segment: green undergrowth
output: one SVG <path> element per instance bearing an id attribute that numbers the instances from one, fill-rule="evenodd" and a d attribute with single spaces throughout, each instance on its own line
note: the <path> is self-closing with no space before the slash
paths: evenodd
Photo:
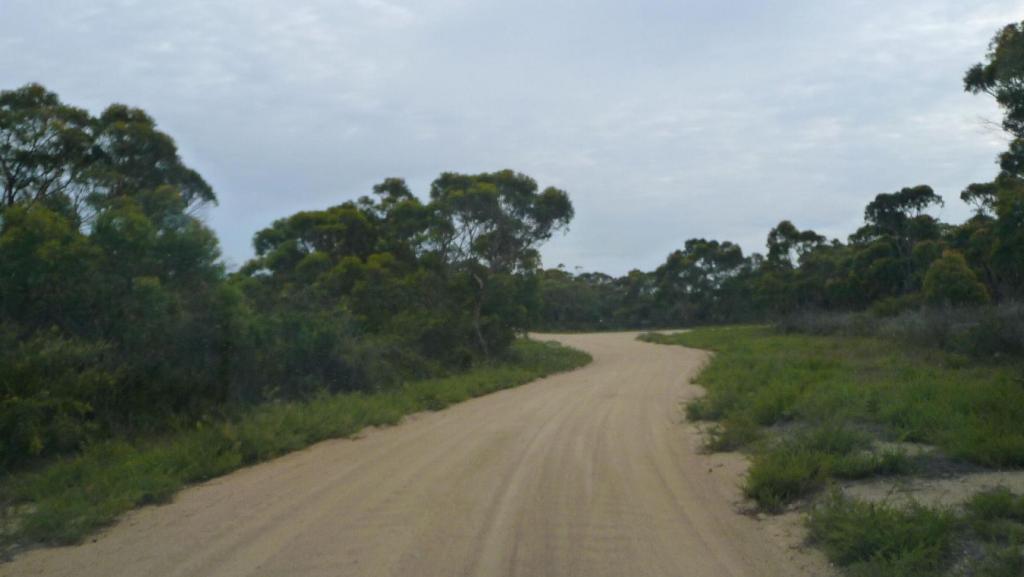
<path id="1" fill-rule="evenodd" d="M 4 505 L 1 539 L 9 546 L 33 542 L 60 544 L 74 543 L 133 507 L 166 501 L 185 485 L 215 477 L 243 466 L 270 459 L 326 439 L 351 436 L 368 426 L 395 425 L 404 415 L 425 410 L 436 410 L 480 395 L 520 385 L 540 377 L 586 365 L 591 359 L 589 354 L 553 343 L 518 341 L 507 358 L 454 376 L 410 382 L 393 391 L 375 394 L 323 395 L 303 402 L 269 403 L 245 409 L 231 419 L 200 422 L 193 428 L 145 442 L 111 441 L 90 445 L 78 456 L 57 461 L 39 471 L 7 477 L 0 490 Z"/>
<path id="2" fill-rule="evenodd" d="M 901 508 L 888 505 L 858 501 L 835 493 L 813 510 L 808 521 L 810 540 L 821 547 L 830 560 L 851 575 L 867 577 L 900 576 L 937 576 L 950 563 L 956 532 L 957 519 L 951 511 L 914 504 Z"/>
<path id="3" fill-rule="evenodd" d="M 1017 577 L 1024 574 L 1024 496 L 1014 494 L 1003 487 L 978 493 L 962 507 L 930 507 L 915 503 L 904 506 L 859 501 L 834 492 L 815 506 L 808 517 L 809 539 L 822 548 L 830 560 L 850 575 L 860 577 L 927 577 L 938 576 Z"/>
<path id="4" fill-rule="evenodd" d="M 647 341 L 713 350 L 716 356 L 698 378 L 708 394 L 686 406 L 688 419 L 711 422 L 708 447 L 713 450 L 748 450 L 753 464 L 744 489 L 763 509 L 776 510 L 825 486 L 828 480 L 907 472 L 912 460 L 894 450 L 878 451 L 878 441 L 901 441 L 933 445 L 950 458 L 989 468 L 1024 468 L 1024 385 L 1020 363 L 968 361 L 956 355 L 875 338 L 779 334 L 766 327 L 745 326 L 701 329 L 672 335 L 644 335 Z"/>
<path id="5" fill-rule="evenodd" d="M 825 486 L 830 479 L 856 480 L 874 476 L 903 474 L 911 471 L 912 463 L 903 452 L 893 449 L 872 451 L 870 438 L 851 429 L 826 424 L 788 437 L 773 445 L 765 447 L 755 455 L 744 485 L 745 494 L 758 503 L 763 510 L 780 511 L 788 504 Z"/>
<path id="6" fill-rule="evenodd" d="M 956 354 L 887 339 L 863 337 L 780 334 L 767 327 L 742 326 L 700 329 L 673 335 L 647 334 L 642 340 L 712 350 L 716 355 L 697 379 L 708 394 L 686 405 L 689 420 L 708 422 L 708 450 L 743 450 L 752 462 L 742 488 L 763 511 L 777 512 L 798 503 L 809 504 L 809 537 L 848 575 L 885 577 L 952 576 L 1004 577 L 1024 575 L 1024 498 L 1003 489 L 978 494 L 963 507 L 950 508 L 863 502 L 843 495 L 838 486 L 844 480 L 925 473 L 931 458 L 962 463 L 962 467 L 1024 469 L 1024 387 L 1020 360 L 969 359 Z M 900 441 L 932 446 L 935 450 L 912 458 L 902 451 Z"/>

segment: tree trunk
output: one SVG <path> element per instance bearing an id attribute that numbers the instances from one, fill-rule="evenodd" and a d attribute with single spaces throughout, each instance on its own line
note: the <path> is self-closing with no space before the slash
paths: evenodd
<path id="1" fill-rule="evenodd" d="M 481 321 L 485 284 L 483 280 L 477 275 L 473 273 L 473 277 L 476 281 L 479 288 L 473 314 L 473 324 L 477 339 L 486 360 L 490 358 L 489 349 L 486 340 L 483 335 L 482 330 Z"/>

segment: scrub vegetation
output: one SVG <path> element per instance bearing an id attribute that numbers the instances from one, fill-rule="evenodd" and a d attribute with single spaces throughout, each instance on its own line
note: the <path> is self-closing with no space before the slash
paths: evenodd
<path id="1" fill-rule="evenodd" d="M 716 356 L 698 378 L 708 393 L 686 406 L 688 419 L 707 423 L 709 450 L 745 450 L 752 460 L 742 489 L 763 511 L 778 512 L 795 507 L 810 506 L 810 535 L 838 565 L 849 567 L 853 575 L 937 575 L 959 562 L 988 567 L 1021 562 L 1019 499 L 1006 492 L 979 496 L 962 511 L 921 506 L 906 507 L 860 502 L 827 489 L 849 481 L 881 476 L 924 474 L 938 466 L 991 469 L 1024 469 L 1024 358 L 979 358 L 884 337 L 788 334 L 764 325 L 697 329 L 672 335 L 646 334 L 643 340 L 713 350 Z M 913 456 L 902 447 L 934 447 Z M 1010 543 L 1000 545 L 1004 528 Z"/>
<path id="2" fill-rule="evenodd" d="M 907 347 L 886 339 L 781 334 L 767 327 L 722 327 L 677 334 L 645 336 L 650 341 L 713 350 L 716 358 L 699 377 L 708 394 L 686 407 L 690 420 L 717 422 L 710 430 L 710 447 L 721 449 L 755 448 L 746 492 L 764 508 L 775 510 L 822 487 L 829 479 L 900 473 L 915 465 L 912 459 L 894 449 L 874 449 L 887 443 L 908 442 L 937 446 L 946 456 L 988 468 L 1024 468 L 1024 362 L 1019 360 L 1000 363 L 973 361 L 938 350 Z"/>
<path id="3" fill-rule="evenodd" d="M 358 199 L 277 219 L 253 236 L 254 258 L 230 272 L 202 215 L 216 205 L 216 191 L 179 156 L 176 144 L 144 110 L 116 103 L 96 115 L 67 103 L 38 83 L 0 92 L 0 443 L 2 538 L 9 543 L 74 542 L 133 506 L 165 500 L 182 486 L 370 425 L 392 424 L 412 411 L 433 409 L 587 362 L 585 354 L 519 339 L 530 329 L 586 330 L 760 323 L 645 339 L 717 351 L 701 380 L 709 392 L 686 408 L 689 419 L 707 423 L 710 450 L 747 450 L 753 461 L 743 490 L 762 510 L 773 512 L 810 503 L 811 538 L 852 575 L 927 575 L 960 569 L 979 576 L 1021 574 L 1021 497 L 1005 492 L 986 493 L 957 510 L 861 503 L 829 489 L 849 480 L 925 472 L 939 460 L 980 468 L 1024 469 L 1024 246 L 1024 23 L 999 30 L 982 62 L 965 72 L 964 89 L 997 100 L 1010 142 L 991 181 L 966 185 L 959 197 L 976 209 L 963 223 L 945 223 L 930 214 L 945 201 L 923 183 L 866 197 L 862 224 L 843 241 L 782 221 L 767 233 L 767 254 L 746 254 L 733 242 L 692 237 L 653 271 L 614 276 L 542 268 L 538 248 L 571 223 L 575 210 L 567 193 L 509 169 L 478 174 L 442 173 L 420 198 L 399 178 L 386 178 Z M 908 443 L 936 448 L 932 453 L 908 453 Z"/>
<path id="4" fill-rule="evenodd" d="M 221 420 L 203 419 L 188 427 L 155 437 L 134 440 L 116 439 L 91 444 L 78 454 L 52 463 L 38 471 L 17 474 L 7 479 L 0 494 L 7 507 L 0 541 L 12 544 L 30 542 L 73 543 L 135 506 L 165 501 L 184 485 L 218 476 L 240 467 L 263 461 L 326 439 L 351 436 L 368 426 L 395 425 L 404 415 L 423 410 L 438 410 L 467 399 L 522 384 L 549 374 L 579 367 L 591 360 L 587 354 L 553 343 L 519 340 L 499 358 L 454 376 L 410 381 L 385 392 L 369 393 L 318 394 L 306 400 L 271 402 L 243 408 Z"/>
<path id="5" fill-rule="evenodd" d="M 115 103 L 96 116 L 64 102 L 40 84 L 0 92 L 0 462 L 7 537 L 72 542 L 128 507 L 165 498 L 180 486 L 332 436 L 347 435 L 367 425 L 393 422 L 410 411 L 434 408 L 579 363 L 577 353 L 516 343 L 538 308 L 538 246 L 567 227 L 575 212 L 567 193 L 510 170 L 479 174 L 444 173 L 431 183 L 427 201 L 415 196 L 400 178 L 387 178 L 356 200 L 279 219 L 254 235 L 255 257 L 233 273 L 221 261 L 217 238 L 200 217 L 217 202 L 213 188 L 179 156 L 174 140 L 143 110 Z"/>
<path id="6" fill-rule="evenodd" d="M 850 575 L 1021 575 L 1024 564 L 1019 497 L 1005 490 L 980 494 L 964 506 L 947 508 L 859 501 L 842 493 L 843 484 L 883 476 L 918 475 L 974 469 L 1018 470 L 1024 468 L 1024 306 L 1024 140 L 1024 97 L 1019 87 L 1024 76 L 1024 24 L 1013 24 L 996 33 L 984 62 L 966 71 L 964 89 L 993 96 L 1005 112 L 1003 127 L 1013 141 L 999 159 L 1000 170 L 992 182 L 967 185 L 960 198 L 976 207 L 975 215 L 962 224 L 943 223 L 927 212 L 944 201 L 925 184 L 878 195 L 865 206 L 863 225 L 845 241 L 832 240 L 784 221 L 767 234 L 768 255 L 746 255 L 733 243 L 692 239 L 651 274 L 635 270 L 622 279 L 548 271 L 547 321 L 554 325 L 690 326 L 745 322 L 759 325 L 702 328 L 678 335 L 645 334 L 643 340 L 713 350 L 716 355 L 698 379 L 708 393 L 685 407 L 688 419 L 706 424 L 708 450 L 742 450 L 751 456 L 743 491 L 764 512 L 807 509 L 810 539 Z"/>

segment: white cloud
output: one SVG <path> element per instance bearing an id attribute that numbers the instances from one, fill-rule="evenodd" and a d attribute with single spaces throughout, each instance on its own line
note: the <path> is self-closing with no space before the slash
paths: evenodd
<path id="1" fill-rule="evenodd" d="M 620 273 L 633 267 L 651 268 L 691 236 L 736 239 L 748 250 L 762 250 L 766 231 L 783 218 L 843 238 L 857 224 L 864 205 L 874 194 L 927 181 L 949 197 L 965 184 L 992 176 L 994 155 L 1006 144 L 982 119 L 998 119 L 998 110 L 986 99 L 961 93 L 963 69 L 981 59 L 996 28 L 1024 17 L 1024 6 L 1016 0 L 865 0 L 843 3 L 772 2 L 695 3 L 523 0 L 513 3 L 490 0 L 317 0 L 275 1 L 181 0 L 171 3 L 57 0 L 6 0 L 0 7 L 0 87 L 39 80 L 71 102 L 96 109 L 116 100 L 144 107 L 177 139 L 188 160 L 213 182 L 223 203 L 209 215 L 233 261 L 246 259 L 251 234 L 278 216 L 353 199 L 385 176 L 405 176 L 422 191 L 441 170 L 473 171 L 512 167 L 571 192 L 578 211 L 571 234 L 545 248 L 546 261 Z M 948 203 L 945 216 L 958 218 L 957 201 Z"/>
<path id="2" fill-rule="evenodd" d="M 381 17 L 386 24 L 399 27 L 407 26 L 415 20 L 416 15 L 410 8 L 385 0 L 356 0 L 357 4 L 375 13 Z"/>

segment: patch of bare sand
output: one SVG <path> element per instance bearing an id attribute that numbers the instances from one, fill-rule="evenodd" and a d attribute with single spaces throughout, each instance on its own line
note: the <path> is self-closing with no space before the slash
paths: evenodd
<path id="1" fill-rule="evenodd" d="M 971 472 L 943 478 L 904 477 L 889 479 L 879 479 L 847 484 L 842 487 L 843 493 L 857 499 L 873 502 L 884 502 L 898 504 L 907 504 L 914 502 L 931 506 L 948 506 L 953 507 L 961 505 L 979 492 L 1004 487 L 1016 493 L 1024 493 L 1024 471 L 998 471 L 994 472 Z"/>

